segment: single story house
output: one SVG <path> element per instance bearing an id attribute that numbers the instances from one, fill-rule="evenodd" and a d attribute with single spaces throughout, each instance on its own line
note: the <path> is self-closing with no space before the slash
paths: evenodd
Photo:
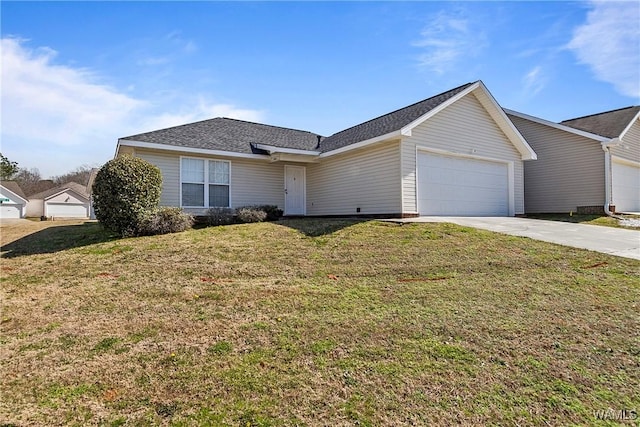
<path id="1" fill-rule="evenodd" d="M 26 214 L 26 206 L 28 202 L 27 196 L 23 192 L 17 182 L 13 181 L 0 181 L 0 219 L 10 218 L 13 219 L 24 218 Z"/>
<path id="2" fill-rule="evenodd" d="M 209 207 L 237 207 L 256 204 L 278 205 L 286 215 L 332 216 L 356 215 L 409 217 L 423 215 L 460 215 L 511 216 L 524 213 L 524 162 L 537 156 L 480 80 L 456 88 L 325 137 L 309 132 L 225 118 L 217 118 L 121 138 L 117 142 L 116 156 L 129 154 L 142 158 L 159 167 L 163 178 L 161 205 L 181 207 L 194 214 L 204 214 Z"/>
<path id="3" fill-rule="evenodd" d="M 629 212 L 640 212 L 640 106 L 633 106 L 556 123 L 514 111 L 506 110 L 508 116 L 538 155 L 538 161 L 525 163 L 525 213 L 558 213 L 562 212 L 599 213 L 606 211 Z"/>
<path id="4" fill-rule="evenodd" d="M 69 182 L 31 196 L 30 195 L 26 213 L 28 217 L 44 217 L 57 219 L 58 218 L 89 218 L 91 213 L 90 195 L 85 186 L 74 182 Z"/>

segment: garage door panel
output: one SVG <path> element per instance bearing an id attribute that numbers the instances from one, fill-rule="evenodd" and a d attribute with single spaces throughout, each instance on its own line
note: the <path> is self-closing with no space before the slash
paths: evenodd
<path id="1" fill-rule="evenodd" d="M 0 205 L 0 218 L 9 218 L 16 219 L 21 217 L 20 207 L 19 207 L 15 205 Z"/>
<path id="2" fill-rule="evenodd" d="M 424 152 L 418 154 L 418 207 L 421 215 L 509 215 L 508 166 L 504 163 L 448 156 Z"/>
<path id="3" fill-rule="evenodd" d="M 88 217 L 88 209 L 87 205 L 81 204 L 57 203 L 47 203 L 46 208 L 47 211 L 46 216 L 57 218 L 83 218 Z"/>
<path id="4" fill-rule="evenodd" d="M 640 212 L 640 167 L 616 162 L 612 162 L 612 173 L 613 201 L 618 212 Z"/>

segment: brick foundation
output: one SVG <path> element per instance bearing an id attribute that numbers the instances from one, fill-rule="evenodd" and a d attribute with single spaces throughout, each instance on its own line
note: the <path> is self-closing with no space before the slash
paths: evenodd
<path id="1" fill-rule="evenodd" d="M 602 205 L 598 205 L 596 206 L 578 206 L 576 212 L 577 214 L 586 215 L 601 215 L 605 214 L 604 209 Z"/>

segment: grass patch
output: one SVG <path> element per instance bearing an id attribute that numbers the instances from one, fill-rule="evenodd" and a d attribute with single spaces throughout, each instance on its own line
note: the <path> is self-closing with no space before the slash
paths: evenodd
<path id="1" fill-rule="evenodd" d="M 114 240 L 93 223 L 22 222 L 2 231 L 2 284 L 0 294 L 2 361 L 0 365 L 0 420 L 18 425 L 229 425 L 233 426 L 342 425 L 598 425 L 596 411 L 640 408 L 639 388 L 640 262 L 632 260 L 448 224 L 395 224 L 372 221 L 302 219 L 197 229 L 171 235 Z M 57 237 L 54 245 L 44 241 L 53 231 Z"/>
<path id="2" fill-rule="evenodd" d="M 527 218 L 555 221 L 596 225 L 618 228 L 634 229 L 636 230 L 640 229 L 640 227 L 622 225 L 618 219 L 604 215 L 588 215 L 568 213 L 566 214 L 527 214 Z M 617 216 L 630 219 L 638 219 L 638 216 L 630 215 L 617 215 Z"/>

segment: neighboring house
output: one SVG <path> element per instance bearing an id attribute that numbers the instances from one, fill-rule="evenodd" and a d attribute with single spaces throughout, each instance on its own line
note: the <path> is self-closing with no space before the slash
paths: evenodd
<path id="1" fill-rule="evenodd" d="M 535 153 L 502 110 L 482 82 L 470 83 L 326 137 L 308 132 L 225 118 L 217 118 L 122 138 L 118 141 L 116 156 L 130 154 L 147 160 L 160 168 L 163 178 L 161 205 L 178 206 L 195 214 L 204 214 L 209 207 L 234 207 L 257 204 L 271 204 L 280 206 L 286 215 L 345 216 L 492 215 L 511 216 L 524 213 L 524 160 L 536 159 Z"/>
<path id="2" fill-rule="evenodd" d="M 74 182 L 70 182 L 30 196 L 27 206 L 27 216 L 32 217 L 63 218 L 89 218 L 91 210 L 90 201 L 90 196 L 86 187 Z"/>
<path id="3" fill-rule="evenodd" d="M 514 111 L 506 110 L 508 116 L 538 155 L 538 161 L 525 163 L 525 212 L 530 213 L 556 213 L 563 212 L 602 213 L 607 209 L 619 212 L 640 212 L 640 105 L 555 123 Z"/>
<path id="4" fill-rule="evenodd" d="M 0 181 L 0 218 L 4 219 L 9 218 L 16 219 L 25 217 L 26 213 L 26 206 L 29 201 L 16 181 Z"/>

